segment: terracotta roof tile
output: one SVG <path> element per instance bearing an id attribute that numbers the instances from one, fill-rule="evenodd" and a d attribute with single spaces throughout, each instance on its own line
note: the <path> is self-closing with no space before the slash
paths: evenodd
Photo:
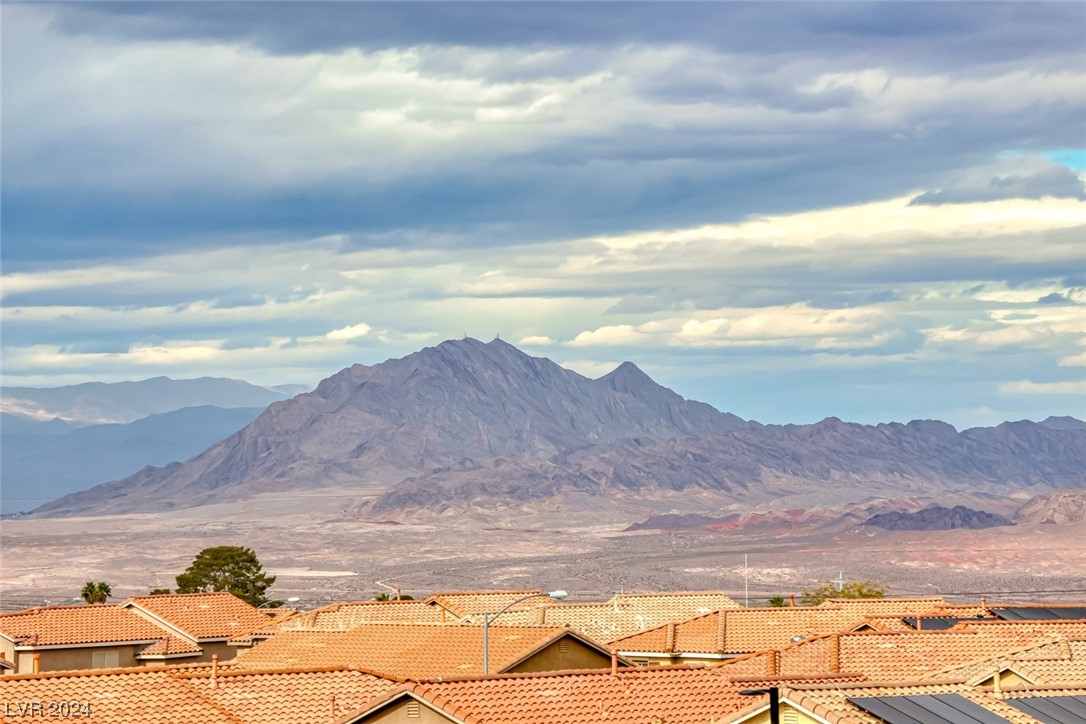
<path id="1" fill-rule="evenodd" d="M 767 608 L 724 610 L 697 617 L 675 624 L 666 624 L 642 633 L 612 641 L 613 648 L 625 652 L 730 654 L 741 654 L 787 645 L 793 638 L 850 629 L 863 620 L 855 612 L 829 608 Z"/>
<path id="2" fill-rule="evenodd" d="M 8 702 L 7 716 L 0 716 L 0 720 L 6 724 L 13 724 L 42 719 L 53 720 L 49 715 L 48 702 L 78 702 L 87 704 L 78 716 L 60 717 L 55 720 L 108 724 L 244 724 L 243 720 L 232 715 L 188 685 L 174 678 L 164 669 L 135 668 L 81 672 L 57 672 L 33 675 L 0 676 L 0 700 Z M 17 702 L 43 702 L 44 714 L 37 716 L 18 716 Z"/>
<path id="3" fill-rule="evenodd" d="M 479 626 L 393 623 L 389 624 L 365 624 L 346 631 L 284 631 L 240 654 L 237 659 L 238 665 L 250 668 L 259 666 L 270 667 L 352 665 L 395 676 L 414 678 L 482 674 L 483 629 Z M 519 627 L 491 626 L 489 632 L 490 671 L 497 672 L 505 670 L 545 645 L 572 632 L 563 627 Z"/>
<path id="4" fill-rule="evenodd" d="M 246 602 L 227 592 L 211 592 L 188 594 L 166 594 L 130 597 L 121 606 L 137 609 L 174 627 L 188 636 L 198 640 L 227 639 L 253 631 L 269 624 L 269 616 Z"/>
<path id="5" fill-rule="evenodd" d="M 460 592 L 437 592 L 424 601 L 428 603 L 436 603 L 461 617 L 468 616 L 477 616 L 485 612 L 494 613 L 521 598 L 543 592 L 537 589 L 530 590 L 507 590 Z M 510 611 L 527 610 L 551 603 L 556 603 L 555 599 L 542 596 L 537 596 L 515 605 Z"/>
<path id="6" fill-rule="evenodd" d="M 9 614 L 0 615 L 0 633 L 21 645 L 32 646 L 50 646 L 74 644 L 134 642 L 152 642 L 164 637 L 166 633 L 163 629 L 116 605 L 78 605 L 35 608 Z"/>
<path id="7" fill-rule="evenodd" d="M 142 649 L 138 653 L 137 657 L 164 657 L 188 654 L 198 654 L 202 653 L 202 649 L 188 640 L 172 636 L 167 636 Z"/>
<path id="8" fill-rule="evenodd" d="M 934 672 L 925 677 L 933 680 L 962 679 L 972 682 L 990 677 L 995 671 L 1011 669 L 1024 676 L 1033 684 L 1050 685 L 1086 682 L 1086 640 L 1071 640 L 1059 638 L 1015 648 L 994 656 L 944 668 Z"/>
<path id="9" fill-rule="evenodd" d="M 191 686 L 248 724 L 327 724 L 398 687 L 400 682 L 355 669 L 344 667 L 332 667 L 270 671 L 221 671 L 213 678 L 208 670 L 194 674 L 174 673 L 175 677 Z"/>
<path id="10" fill-rule="evenodd" d="M 508 675 L 452 681 L 409 684 L 383 698 L 386 703 L 404 695 L 420 698 L 465 721 L 481 724 L 552 724 L 556 722 L 576 722 L 580 724 L 645 724 L 649 722 L 666 722 L 670 724 L 701 724 L 717 721 L 749 704 L 750 698 L 738 694 L 746 685 L 733 683 L 703 668 L 677 667 L 622 669 L 616 676 L 607 671 L 585 671 Z M 340 720 L 339 724 L 347 724 L 381 704 L 373 702 L 360 712 Z"/>
<path id="11" fill-rule="evenodd" d="M 865 673 L 870 679 L 889 680 L 919 680 L 949 667 L 1003 655 L 1018 646 L 1017 640 L 1002 636 L 991 636 L 969 631 L 914 631 L 910 632 L 864 632 L 823 635 L 777 649 L 773 654 L 765 652 L 717 664 L 721 671 L 762 673 L 774 666 L 779 675 L 804 675 L 840 671 Z M 1051 640 L 1039 633 L 1032 640 L 1036 642 Z"/>
<path id="12" fill-rule="evenodd" d="M 868 615 L 887 615 L 912 616 L 933 613 L 944 608 L 949 604 L 941 597 L 918 597 L 916 598 L 881 598 L 877 599 L 867 598 L 856 599 L 846 598 L 829 598 L 819 606 L 825 608 L 838 608 L 860 614 L 861 617 Z"/>
<path id="13" fill-rule="evenodd" d="M 278 630 L 346 630 L 365 623 L 405 622 L 416 623 L 425 623 L 458 622 L 459 618 L 455 616 L 448 616 L 442 608 L 427 600 L 413 600 L 409 601 L 375 601 L 336 603 L 299 614 L 294 616 L 278 625 Z"/>

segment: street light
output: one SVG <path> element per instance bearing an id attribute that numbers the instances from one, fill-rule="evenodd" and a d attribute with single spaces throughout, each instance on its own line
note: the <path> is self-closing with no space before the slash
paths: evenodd
<path id="1" fill-rule="evenodd" d="M 275 603 L 282 605 L 282 603 L 296 603 L 300 601 L 300 597 L 295 596 L 287 598 L 283 601 L 271 600 L 265 602 L 257 607 L 259 609 L 263 608 Z"/>
<path id="2" fill-rule="evenodd" d="M 769 687 L 760 689 L 747 689 L 739 691 L 740 695 L 749 696 L 759 696 L 769 694 L 770 700 L 770 720 L 771 724 L 780 724 L 779 699 L 779 692 L 778 687 Z"/>
<path id="3" fill-rule="evenodd" d="M 492 615 L 486 612 L 483 613 L 484 618 L 483 627 L 483 675 L 489 675 L 489 657 L 488 634 L 490 624 L 513 606 L 527 600 L 538 597 L 547 597 L 559 600 L 565 599 L 569 594 L 563 590 L 557 590 L 547 593 L 542 593 L 530 594 L 512 601 L 496 613 Z"/>

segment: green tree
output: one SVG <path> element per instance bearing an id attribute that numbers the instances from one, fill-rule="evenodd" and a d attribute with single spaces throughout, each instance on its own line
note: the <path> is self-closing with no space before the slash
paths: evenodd
<path id="1" fill-rule="evenodd" d="M 782 596 L 778 595 L 770 598 L 769 597 L 768 604 L 769 607 L 786 607 L 787 605 L 786 599 Z"/>
<path id="2" fill-rule="evenodd" d="M 805 606 L 816 606 L 831 598 L 867 599 L 876 598 L 883 598 L 887 592 L 887 586 L 884 582 L 868 579 L 860 581 L 845 581 L 838 591 L 838 582 L 825 580 L 812 590 L 803 592 L 801 603 Z"/>
<path id="3" fill-rule="evenodd" d="M 111 588 L 108 583 L 100 581 L 99 582 L 87 581 L 84 586 L 80 594 L 84 601 L 89 604 L 105 603 L 111 595 Z"/>
<path id="4" fill-rule="evenodd" d="M 177 593 L 189 593 L 215 591 L 227 591 L 256 607 L 269 602 L 264 592 L 275 582 L 275 576 L 266 576 L 261 565 L 252 549 L 236 546 L 219 546 L 203 549 L 186 571 L 176 577 Z"/>
<path id="5" fill-rule="evenodd" d="M 155 588 L 150 591 L 149 595 L 171 594 L 170 589 L 166 588 Z"/>

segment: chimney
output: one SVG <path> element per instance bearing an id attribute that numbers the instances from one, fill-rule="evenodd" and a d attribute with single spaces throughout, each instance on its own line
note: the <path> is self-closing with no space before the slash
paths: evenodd
<path id="1" fill-rule="evenodd" d="M 40 673 L 40 660 L 41 656 L 40 653 L 34 653 L 32 658 L 33 662 L 32 673 L 36 674 Z"/>
<path id="2" fill-rule="evenodd" d="M 612 650 L 611 655 L 611 672 L 613 676 L 617 676 L 618 670 L 618 657 L 617 650 Z"/>
<path id="3" fill-rule="evenodd" d="M 668 653 L 675 653 L 676 626 L 674 622 L 668 622 L 666 633 L 667 631 L 666 649 Z"/>
<path id="4" fill-rule="evenodd" d="M 218 655 L 213 653 L 211 663 L 212 663 L 210 680 L 212 688 L 217 688 L 218 682 L 217 676 L 218 672 Z"/>
<path id="5" fill-rule="evenodd" d="M 791 593 L 789 597 L 790 599 L 790 607 L 795 607 L 795 594 Z"/>
<path id="6" fill-rule="evenodd" d="M 840 634 L 836 633 L 832 635 L 830 643 L 830 654 L 829 671 L 832 673 L 840 673 Z"/>
<path id="7" fill-rule="evenodd" d="M 767 651 L 767 676 L 771 678 L 778 676 L 779 671 L 778 662 L 778 653 L 776 649 L 771 649 Z"/>
<path id="8" fill-rule="evenodd" d="M 918 615 L 916 619 L 916 630 L 921 632 L 922 628 L 922 619 L 923 618 Z"/>
<path id="9" fill-rule="evenodd" d="M 718 653 L 723 654 L 726 649 L 726 634 L 727 616 L 725 611 L 723 610 L 717 612 L 718 621 L 716 641 L 716 649 Z"/>

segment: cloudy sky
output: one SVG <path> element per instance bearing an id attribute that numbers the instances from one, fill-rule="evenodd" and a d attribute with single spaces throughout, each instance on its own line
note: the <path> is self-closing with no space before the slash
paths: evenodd
<path id="1" fill-rule="evenodd" d="M 1086 3 L 477 3 L 127 3 L 3 4 L 2 274 L 4 384 L 44 386 L 153 377 L 230 376 L 265 384 L 312 383 L 354 362 L 375 363 L 454 336 L 497 336 L 592 377 L 628 359 L 680 393 L 762 422 L 809 422 L 831 415 L 862 422 L 938 417 L 963 426 L 1086 411 Z"/>

